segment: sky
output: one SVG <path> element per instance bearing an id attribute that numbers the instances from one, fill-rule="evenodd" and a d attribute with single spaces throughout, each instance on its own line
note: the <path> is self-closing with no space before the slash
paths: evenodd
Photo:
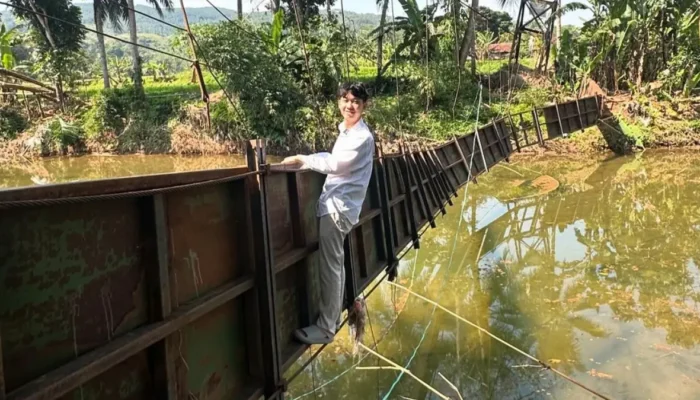
<path id="1" fill-rule="evenodd" d="M 375 0 L 344 0 L 344 6 L 345 10 L 360 13 L 379 13 Z M 567 25 L 581 26 L 583 22 L 591 17 L 591 13 L 587 11 L 575 11 L 564 15 L 562 20 L 562 24 Z M 503 10 L 507 12 L 515 19 L 517 17 L 518 5 L 502 9 L 498 0 L 480 0 L 480 5 L 488 7 L 495 10 Z M 252 11 L 256 9 L 263 12 L 270 0 L 243 0 L 244 12 Z M 218 7 L 223 7 L 231 9 L 235 9 L 237 0 L 209 0 Z M 208 7 L 206 0 L 184 0 L 186 7 Z M 401 15 L 400 11 L 401 7 L 397 0 L 393 0 L 396 15 Z M 417 0 L 421 7 L 425 6 L 425 0 Z M 573 0 L 563 0 L 563 5 L 575 1 Z M 339 9 L 340 0 L 336 0 L 337 5 L 333 8 Z M 142 2 L 141 0 L 136 0 L 137 3 Z M 433 0 L 429 0 L 432 5 Z"/>
<path id="2" fill-rule="evenodd" d="M 360 13 L 379 13 L 376 4 L 376 0 L 344 0 L 344 6 L 345 10 Z M 581 11 L 575 11 L 564 15 L 562 19 L 562 24 L 567 25 L 581 26 L 584 21 L 590 19 L 591 13 L 585 9 Z M 488 7 L 495 10 L 503 10 L 507 12 L 515 19 L 517 16 L 517 5 L 502 9 L 498 0 L 480 0 L 480 5 Z M 264 11 L 269 0 L 243 0 L 244 12 L 256 11 Z M 236 8 L 237 0 L 210 0 L 215 6 L 232 9 Z M 209 6 L 206 0 L 184 0 L 185 7 L 207 7 Z M 402 15 L 401 7 L 397 0 L 393 0 L 394 4 L 395 15 Z M 433 0 L 417 0 L 420 6 L 424 7 L 425 1 L 435 1 Z M 134 0 L 138 4 L 145 4 L 145 0 Z M 578 0 L 563 0 L 563 4 L 565 4 Z M 5 6 L 0 6 L 0 11 L 4 11 Z M 340 5 L 340 1 L 336 0 L 336 3 Z M 337 4 L 334 8 L 339 9 Z M 586 4 L 585 0 L 580 1 Z M 79 0 L 75 2 L 83 2 Z"/>

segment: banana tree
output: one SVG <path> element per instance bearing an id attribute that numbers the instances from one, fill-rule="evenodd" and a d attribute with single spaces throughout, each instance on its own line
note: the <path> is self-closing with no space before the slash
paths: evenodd
<path id="1" fill-rule="evenodd" d="M 482 32 L 477 32 L 476 41 L 476 46 L 477 58 L 484 60 L 488 59 L 489 51 L 489 46 L 497 41 L 497 39 L 492 31 L 484 31 Z"/>
<path id="2" fill-rule="evenodd" d="M 16 33 L 16 27 L 8 30 L 4 24 L 0 24 L 0 58 L 1 64 L 5 69 L 9 70 L 13 69 L 16 63 L 16 59 L 12 51 L 12 42 L 15 37 Z"/>
<path id="3" fill-rule="evenodd" d="M 438 48 L 438 39 L 442 34 L 437 32 L 436 27 L 445 16 L 435 16 L 439 4 L 432 4 L 421 10 L 416 0 L 399 0 L 400 3 L 406 16 L 401 16 L 397 17 L 391 22 L 375 29 L 369 35 L 377 40 L 381 37 L 395 34 L 403 40 L 397 44 L 391 59 L 388 63 L 383 66 L 380 75 L 394 62 L 398 59 L 405 50 L 408 50 L 408 58 L 421 60 L 425 59 L 436 52 Z"/>

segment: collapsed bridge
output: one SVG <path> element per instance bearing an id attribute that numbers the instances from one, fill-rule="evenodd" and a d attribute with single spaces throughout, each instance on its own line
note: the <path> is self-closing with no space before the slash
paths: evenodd
<path id="1" fill-rule="evenodd" d="M 292 331 L 313 321 L 318 311 L 318 233 L 315 207 L 325 177 L 310 171 L 280 171 L 266 162 L 263 146 L 249 146 L 246 167 L 103 180 L 23 188 L 0 191 L 0 400 L 69 398 L 174 399 L 233 399 L 283 398 L 285 389 L 284 375 L 307 348 L 292 339 Z M 510 156 L 514 151 L 594 125 L 601 116 L 602 98 L 590 97 L 496 120 L 472 133 L 430 149 L 410 149 L 398 154 L 378 154 L 360 220 L 346 240 L 347 300 L 372 291 L 378 277 L 395 274 L 396 265 L 410 246 L 419 246 L 420 236 L 451 203 L 460 187 Z"/>

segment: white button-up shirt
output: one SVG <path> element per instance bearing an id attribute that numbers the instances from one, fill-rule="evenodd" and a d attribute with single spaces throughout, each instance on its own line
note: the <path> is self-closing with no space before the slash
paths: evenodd
<path id="1" fill-rule="evenodd" d="M 361 120 L 348 130 L 342 122 L 338 127 L 340 133 L 333 148 L 332 153 L 319 153 L 303 157 L 304 167 L 327 175 L 323 190 L 318 203 L 318 217 L 333 213 L 339 213 L 345 216 L 353 225 L 358 223 L 361 210 L 366 194 L 372 172 L 374 151 L 374 138 L 370 130 L 363 120 Z"/>

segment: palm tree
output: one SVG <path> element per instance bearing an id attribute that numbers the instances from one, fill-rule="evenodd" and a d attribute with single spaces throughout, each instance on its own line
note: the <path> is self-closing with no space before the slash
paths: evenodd
<path id="1" fill-rule="evenodd" d="M 139 49 L 137 45 L 138 41 L 135 12 L 134 11 L 134 0 L 126 0 L 129 9 L 128 14 L 130 35 L 130 39 L 132 43 L 133 75 L 134 87 L 138 96 L 143 96 L 144 92 L 143 87 L 141 59 L 139 53 Z M 162 18 L 163 16 L 163 8 L 170 11 L 173 7 L 173 3 L 172 0 L 147 0 L 148 4 L 154 7 L 158 15 Z"/>
<path id="2" fill-rule="evenodd" d="M 382 74 L 383 60 L 383 47 L 384 31 L 384 27 L 386 23 L 386 18 L 388 6 L 390 0 L 377 0 L 377 5 L 381 7 L 381 13 L 379 29 L 380 29 L 379 33 L 377 37 L 377 78 L 380 78 Z"/>
<path id="3" fill-rule="evenodd" d="M 94 0 L 93 6 L 96 29 L 99 33 L 97 35 L 97 41 L 104 84 L 105 89 L 110 88 L 110 83 L 104 37 L 102 34 L 105 20 L 109 20 L 115 29 L 120 30 L 122 21 L 129 18 L 126 0 Z"/>

